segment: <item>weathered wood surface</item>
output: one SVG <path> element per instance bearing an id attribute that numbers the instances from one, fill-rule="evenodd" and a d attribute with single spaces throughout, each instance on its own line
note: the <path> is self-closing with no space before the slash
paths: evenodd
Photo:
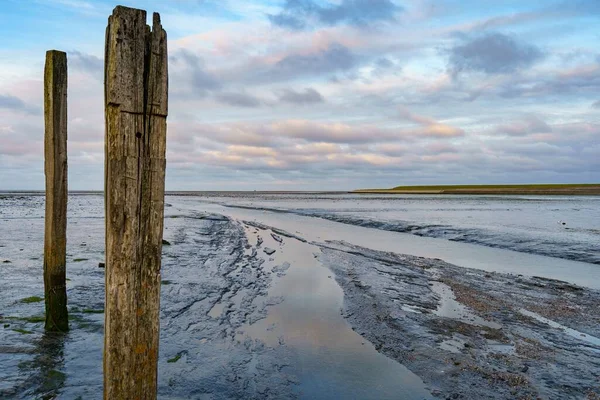
<path id="1" fill-rule="evenodd" d="M 44 77 L 44 108 L 45 130 L 44 143 L 46 188 L 45 207 L 44 266 L 45 307 L 46 311 L 45 329 L 49 331 L 56 331 L 63 332 L 68 330 L 68 320 L 66 282 L 66 246 L 68 179 L 67 168 L 67 57 L 65 52 L 51 50 L 46 53 Z"/>
<path id="2" fill-rule="evenodd" d="M 160 273 L 163 229 L 167 104 L 168 86 L 166 33 L 162 28 L 159 15 L 154 13 L 152 30 L 146 26 L 146 11 L 117 6 L 109 18 L 106 34 L 105 71 L 105 116 L 106 126 L 105 151 L 106 270 L 106 289 L 104 363 L 104 399 L 156 399 L 159 335 Z"/>

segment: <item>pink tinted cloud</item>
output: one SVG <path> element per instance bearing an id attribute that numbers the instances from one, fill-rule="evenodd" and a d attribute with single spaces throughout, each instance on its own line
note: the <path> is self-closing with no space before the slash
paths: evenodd
<path id="1" fill-rule="evenodd" d="M 412 122 L 420 126 L 419 128 L 410 130 L 410 133 L 415 135 L 429 137 L 448 138 L 464 136 L 465 132 L 460 128 L 454 127 L 450 125 L 439 122 L 432 118 L 425 116 L 413 113 L 404 107 L 399 107 L 398 113 L 402 119 Z"/>

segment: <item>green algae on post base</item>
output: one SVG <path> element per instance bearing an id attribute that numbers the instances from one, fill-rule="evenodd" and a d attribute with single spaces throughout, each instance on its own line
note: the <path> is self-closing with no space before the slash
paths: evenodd
<path id="1" fill-rule="evenodd" d="M 174 363 L 178 361 L 182 356 L 184 353 L 184 351 L 180 351 L 182 352 L 177 353 L 174 357 L 167 360 L 168 363 Z"/>
<path id="2" fill-rule="evenodd" d="M 26 330 L 21 328 L 14 328 L 13 331 L 16 332 L 23 334 L 33 334 L 33 331 Z"/>
<path id="3" fill-rule="evenodd" d="M 35 296 L 29 296 L 31 297 L 27 297 L 20 300 L 20 302 L 25 303 L 35 303 L 43 301 L 44 299 L 43 297 Z"/>

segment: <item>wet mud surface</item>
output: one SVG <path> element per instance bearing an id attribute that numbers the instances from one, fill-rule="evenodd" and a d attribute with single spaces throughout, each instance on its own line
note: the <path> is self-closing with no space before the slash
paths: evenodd
<path id="1" fill-rule="evenodd" d="M 319 398 L 323 399 L 538 398 L 597 398 L 600 394 L 600 292 L 559 281 L 466 269 L 435 259 L 377 251 L 340 241 L 316 241 L 262 222 L 185 207 L 174 197 L 167 197 L 161 293 L 161 331 L 159 365 L 159 398 L 238 399 Z M 33 398 L 93 399 L 102 397 L 102 357 L 104 290 L 104 269 L 103 204 L 101 196 L 73 196 L 69 199 L 68 290 L 70 333 L 52 336 L 43 333 L 43 196 L 9 196 L 0 199 L 0 398 L 28 399 Z"/>
<path id="2" fill-rule="evenodd" d="M 268 347 L 260 341 L 238 334 L 236 330 L 246 323 L 254 322 L 265 317 L 268 307 L 282 300 L 270 298 L 267 289 L 273 280 L 263 267 L 264 260 L 247 251 L 247 240 L 242 225 L 223 216 L 196 213 L 189 215 L 167 215 L 165 237 L 169 245 L 164 245 L 161 296 L 161 336 L 159 364 L 159 398 L 265 398 L 294 397 L 295 377 L 288 372 L 293 356 L 284 346 Z M 97 267 L 102 260 L 102 219 L 87 221 L 84 229 L 69 225 L 71 243 L 68 264 L 68 295 L 71 332 L 63 335 L 46 335 L 43 331 L 43 301 L 29 303 L 21 300 L 31 294 L 43 296 L 40 260 L 36 257 L 21 257 L 37 253 L 34 247 L 21 251 L 3 234 L 2 257 L 13 261 L 3 264 L 1 289 L 0 374 L 0 398 L 102 398 L 102 365 L 104 289 L 104 269 Z M 82 222 L 74 218 L 72 224 L 77 225 Z M 83 240 L 88 234 L 93 237 Z"/>
<path id="3" fill-rule="evenodd" d="M 332 269 L 345 294 L 344 314 L 359 333 L 369 340 L 383 353 L 405 365 L 423 379 L 435 397 L 444 398 L 536 399 L 597 398 L 600 394 L 600 313 L 598 306 L 600 293 L 559 281 L 465 269 L 437 260 L 375 251 L 340 242 L 332 242 L 323 246 L 321 260 Z"/>

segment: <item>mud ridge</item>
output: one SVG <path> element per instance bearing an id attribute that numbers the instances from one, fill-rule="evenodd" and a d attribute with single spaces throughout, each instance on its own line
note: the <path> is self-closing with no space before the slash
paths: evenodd
<path id="1" fill-rule="evenodd" d="M 318 259 L 334 271 L 345 295 L 343 313 L 356 331 L 375 344 L 379 351 L 405 365 L 425 381 L 434 396 L 441 398 L 483 398 L 498 399 L 531 398 L 559 399 L 570 398 L 596 398 L 600 393 L 598 382 L 600 375 L 600 310 L 595 306 L 600 299 L 600 292 L 554 280 L 486 272 L 458 267 L 439 260 L 377 251 L 339 242 L 321 244 L 322 252 Z"/>

